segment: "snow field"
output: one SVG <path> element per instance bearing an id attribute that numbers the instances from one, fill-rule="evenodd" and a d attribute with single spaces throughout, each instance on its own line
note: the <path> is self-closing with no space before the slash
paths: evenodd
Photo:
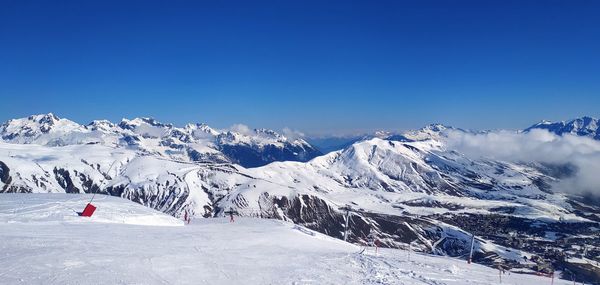
<path id="1" fill-rule="evenodd" d="M 113 197 L 97 196 L 94 204 L 99 208 L 92 218 L 78 217 L 70 208 L 85 206 L 90 195 L 46 194 L 0 194 L 0 284 L 437 284 L 499 284 L 498 270 L 475 264 L 467 265 L 465 261 L 446 257 L 412 253 L 402 250 L 382 249 L 376 255 L 371 247 L 360 254 L 361 248 L 290 223 L 274 220 L 239 218 L 231 224 L 227 218 L 197 219 L 184 226 L 176 219 L 126 200 Z M 502 284 L 551 284 L 549 278 L 511 273 L 502 276 Z M 554 285 L 571 283 L 556 279 Z"/>

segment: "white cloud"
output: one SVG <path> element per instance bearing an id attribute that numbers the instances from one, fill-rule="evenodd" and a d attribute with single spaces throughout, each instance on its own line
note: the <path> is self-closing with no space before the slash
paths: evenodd
<path id="1" fill-rule="evenodd" d="M 589 192 L 600 195 L 600 142 L 589 138 L 570 135 L 559 136 L 544 130 L 532 130 L 531 132 L 521 133 L 506 131 L 499 131 L 482 134 L 471 134 L 458 131 L 448 131 L 448 148 L 456 150 L 472 157 L 485 157 L 508 161 L 524 162 L 533 161 L 560 165 L 569 164 L 575 166 L 577 170 L 574 176 L 562 180 L 553 186 L 556 191 L 579 193 Z"/>
<path id="2" fill-rule="evenodd" d="M 301 132 L 296 130 L 293 130 L 287 127 L 285 127 L 284 129 L 283 127 L 282 133 L 287 139 L 292 141 L 297 139 L 301 139 L 305 136 L 304 133 Z"/>
<path id="3" fill-rule="evenodd" d="M 252 129 L 247 126 L 248 125 L 240 124 L 233 124 L 229 129 L 230 131 L 235 132 L 246 135 L 250 135 L 252 133 Z"/>

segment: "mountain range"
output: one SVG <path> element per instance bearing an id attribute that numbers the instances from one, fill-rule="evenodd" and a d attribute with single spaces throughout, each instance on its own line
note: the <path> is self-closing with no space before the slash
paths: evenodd
<path id="1" fill-rule="evenodd" d="M 307 161 L 321 154 L 321 153 L 301 138 L 290 139 L 271 130 L 263 129 L 249 129 L 237 132 L 229 130 L 220 131 L 203 124 L 188 124 L 181 128 L 176 127 L 171 124 L 163 124 L 151 118 L 124 119 L 117 124 L 104 120 L 96 120 L 86 125 L 81 125 L 67 119 L 60 118 L 50 113 L 9 120 L 0 126 L 0 135 L 3 141 L 11 143 L 44 145 L 49 146 L 59 146 L 89 144 L 96 144 L 118 148 L 125 148 L 134 149 L 140 154 L 156 156 L 181 161 L 198 162 L 234 163 L 248 167 L 254 167 L 264 165 L 274 161 Z"/>
<path id="2" fill-rule="evenodd" d="M 542 163 L 534 161 L 512 162 L 488 158 L 473 158 L 448 147 L 445 140 L 448 131 L 478 133 L 436 124 L 417 130 L 398 133 L 382 132 L 358 139 L 345 147 L 323 155 L 303 138 L 291 139 L 270 130 L 261 129 L 237 131 L 213 129 L 203 124 L 190 124 L 180 128 L 148 118 L 124 120 L 117 124 L 97 120 L 85 126 L 48 114 L 7 121 L 0 128 L 0 192 L 33 192 L 100 193 L 123 197 L 177 217 L 187 211 L 196 217 L 222 216 L 231 211 L 240 215 L 287 220 L 334 237 L 343 238 L 347 216 L 349 226 L 348 241 L 355 243 L 369 243 L 369 235 L 376 235 L 384 246 L 398 248 L 412 247 L 423 252 L 467 258 L 473 237 L 475 252 L 473 261 L 488 265 L 526 268 L 538 272 L 558 271 L 574 272 L 591 280 L 600 276 L 600 268 L 593 263 L 600 261 L 600 207 L 580 196 L 554 191 L 552 185 L 572 175 L 575 170 L 566 165 Z M 519 132 L 542 129 L 558 135 L 575 135 L 599 139 L 598 119 L 584 118 L 556 123 L 542 122 Z"/>
<path id="3" fill-rule="evenodd" d="M 552 133 L 559 135 L 569 134 L 579 136 L 583 136 L 592 138 L 596 140 L 600 140 L 600 125 L 598 119 L 587 116 L 582 117 L 568 121 L 552 122 L 544 120 L 524 130 L 529 131 L 535 129 L 542 129 L 547 130 Z"/>
<path id="4" fill-rule="evenodd" d="M 596 140 L 600 140 L 600 127 L 598 119 L 587 116 L 566 121 L 552 122 L 547 120 L 543 120 L 536 124 L 519 131 L 524 132 L 528 132 L 532 130 L 539 129 L 546 130 L 557 135 L 561 136 L 565 134 L 588 137 L 592 138 Z M 326 153 L 347 147 L 356 142 L 370 138 L 395 139 L 403 139 L 404 132 L 399 133 L 386 131 L 375 131 L 377 132 L 357 135 L 333 136 L 321 136 L 308 138 L 308 141 L 322 152 Z M 419 131 L 424 133 L 435 134 L 437 129 L 442 130 L 454 128 L 441 124 L 430 124 Z M 490 131 L 471 131 L 471 133 L 482 133 Z"/>

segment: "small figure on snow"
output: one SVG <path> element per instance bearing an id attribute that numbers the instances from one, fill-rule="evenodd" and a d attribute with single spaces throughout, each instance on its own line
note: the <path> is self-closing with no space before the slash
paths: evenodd
<path id="1" fill-rule="evenodd" d="M 190 224 L 191 218 L 189 214 L 188 215 L 188 211 L 187 208 L 184 212 L 184 221 L 188 224 Z"/>
<path id="2" fill-rule="evenodd" d="M 375 231 L 371 230 L 368 236 L 368 245 L 371 247 L 375 247 L 375 253 L 378 253 L 379 241 L 377 238 L 377 235 Z"/>
<path id="3" fill-rule="evenodd" d="M 235 222 L 234 217 L 234 213 L 237 213 L 231 208 L 230 207 L 229 211 L 224 212 L 227 214 L 229 214 L 230 218 L 230 223 L 233 222 Z"/>

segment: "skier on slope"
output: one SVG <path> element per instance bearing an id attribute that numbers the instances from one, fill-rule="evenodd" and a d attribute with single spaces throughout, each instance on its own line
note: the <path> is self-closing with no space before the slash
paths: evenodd
<path id="1" fill-rule="evenodd" d="M 237 213 L 235 212 L 234 211 L 230 206 L 229 210 L 224 212 L 225 214 L 229 214 L 230 219 L 230 223 L 233 222 L 235 222 L 234 217 L 234 213 Z"/>
<path id="2" fill-rule="evenodd" d="M 184 221 L 188 224 L 190 224 L 191 218 L 189 214 L 188 215 L 188 211 L 187 208 L 184 212 Z"/>

